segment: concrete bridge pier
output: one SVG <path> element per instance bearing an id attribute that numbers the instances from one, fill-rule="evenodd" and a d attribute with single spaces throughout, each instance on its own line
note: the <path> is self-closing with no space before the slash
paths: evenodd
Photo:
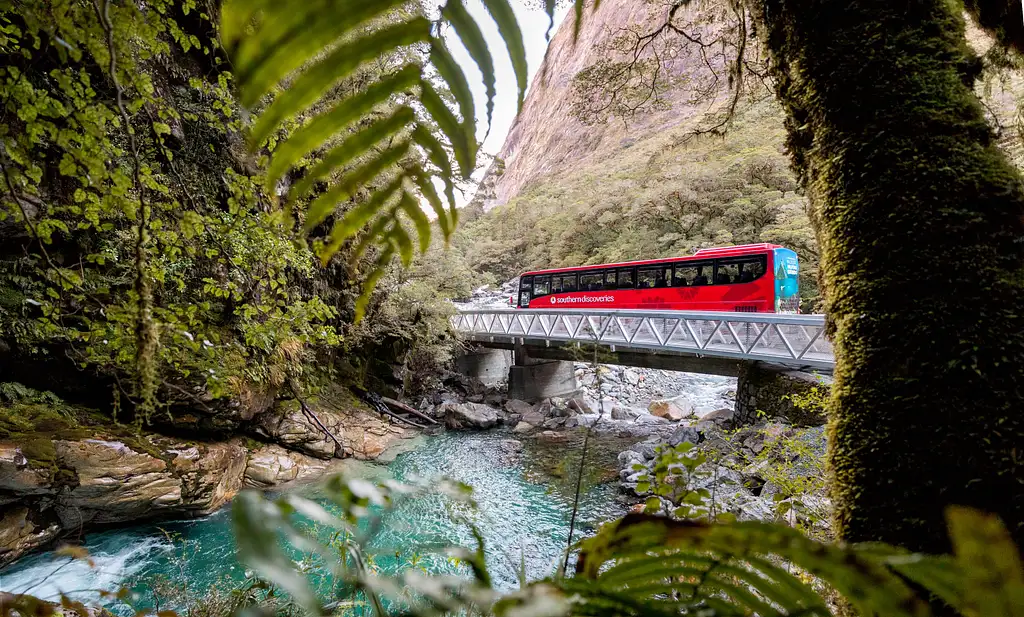
<path id="1" fill-rule="evenodd" d="M 514 364 L 508 369 L 508 398 L 534 402 L 554 396 L 565 396 L 578 390 L 574 367 L 571 361 L 537 359 L 530 357 L 524 346 L 516 344 L 514 350 Z"/>
<path id="2" fill-rule="evenodd" d="M 485 385 L 492 386 L 502 382 L 509 377 L 509 371 L 513 363 L 512 358 L 513 354 L 511 350 L 500 349 L 477 348 L 460 356 L 456 360 L 456 368 L 461 374 L 477 379 Z"/>

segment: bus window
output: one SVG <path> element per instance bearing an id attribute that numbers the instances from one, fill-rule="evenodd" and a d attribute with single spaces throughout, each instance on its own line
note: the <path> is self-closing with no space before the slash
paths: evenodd
<path id="1" fill-rule="evenodd" d="M 699 265 L 680 264 L 675 265 L 672 286 L 675 287 L 681 287 L 706 284 L 706 279 L 701 278 L 703 271 Z M 705 282 L 700 282 L 702 280 Z"/>
<path id="2" fill-rule="evenodd" d="M 533 297 L 538 297 L 550 294 L 550 276 L 538 276 L 534 278 L 533 291 Z"/>
<path id="3" fill-rule="evenodd" d="M 580 274 L 580 291 L 600 291 L 603 287 L 603 274 L 600 272 L 590 272 L 592 273 Z"/>
<path id="4" fill-rule="evenodd" d="M 720 261 L 716 264 L 714 280 L 715 284 L 727 284 L 739 282 L 739 273 L 740 265 L 734 261 Z"/>
<path id="5" fill-rule="evenodd" d="M 563 275 L 561 278 L 562 292 L 573 292 L 577 291 L 576 274 L 570 274 L 568 275 Z"/>
<path id="6" fill-rule="evenodd" d="M 766 271 L 766 264 L 767 260 L 766 256 L 762 255 L 737 260 L 739 267 L 739 278 L 738 282 L 744 283 L 753 281 L 764 275 Z"/>
<path id="7" fill-rule="evenodd" d="M 623 269 L 618 270 L 617 289 L 632 289 L 635 287 L 633 273 L 633 268 Z"/>
<path id="8" fill-rule="evenodd" d="M 520 282 L 520 293 L 519 306 L 524 308 L 528 306 L 531 299 L 532 277 L 523 277 Z"/>
<path id="9" fill-rule="evenodd" d="M 659 287 L 665 287 L 664 271 L 660 268 L 639 268 L 637 272 L 637 289 L 649 289 Z"/>
<path id="10" fill-rule="evenodd" d="M 659 288 L 670 287 L 672 280 L 672 266 L 661 266 L 655 282 L 655 287 Z"/>
<path id="11" fill-rule="evenodd" d="M 557 275 L 552 277 L 551 284 L 551 288 L 550 293 L 555 294 L 562 293 L 562 277 Z"/>
<path id="12" fill-rule="evenodd" d="M 605 270 L 604 273 L 604 277 L 603 290 L 613 290 L 617 289 L 616 280 L 616 272 L 613 270 Z"/>

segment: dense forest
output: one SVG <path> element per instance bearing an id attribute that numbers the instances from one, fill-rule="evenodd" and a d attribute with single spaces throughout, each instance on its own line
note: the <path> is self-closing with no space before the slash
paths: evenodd
<path id="1" fill-rule="evenodd" d="M 650 6 L 572 75 L 538 74 L 574 94 L 563 105 L 586 139 L 578 166 L 550 165 L 522 153 L 554 148 L 558 130 L 495 159 L 476 203 L 457 213 L 454 195 L 479 167 L 478 105 L 491 121 L 498 52 L 510 58 L 524 123 L 531 122 L 522 31 L 508 0 L 481 0 L 501 39 L 489 40 L 461 0 L 434 7 L 415 1 L 265 2 L 61 0 L 0 5 L 3 204 L 0 235 L 0 564 L 86 528 L 160 518 L 206 516 L 232 500 L 231 525 L 247 583 L 195 608 L 195 615 L 275 614 L 718 615 L 946 615 L 1015 617 L 1024 605 L 1024 504 L 1018 447 L 1024 438 L 1024 197 L 1014 95 L 1024 42 L 1024 7 L 1012 1 L 707 0 Z M 584 426 L 575 483 L 566 547 L 552 575 L 527 581 L 524 550 L 516 591 L 495 583 L 480 531 L 465 516 L 473 507 L 472 486 L 440 480 L 418 486 L 359 474 L 331 476 L 317 496 L 263 491 L 326 472 L 332 458 L 375 458 L 391 442 L 412 437 L 366 389 L 393 395 L 436 392 L 461 344 L 447 326 L 453 299 L 527 268 L 679 254 L 705 246 L 775 241 L 801 251 L 807 308 L 823 312 L 836 357 L 830 395 L 814 389 L 816 414 L 827 418 L 825 464 L 834 538 L 813 538 L 793 526 L 718 514 L 710 485 L 689 486 L 708 456 L 694 447 L 710 433 L 682 424 L 631 468 L 648 499 L 573 543 L 590 429 Z M 371 556 L 373 535 L 400 501 L 443 499 L 447 518 L 469 529 L 456 546 L 440 548 L 439 575 L 417 561 L 396 577 L 383 576 Z M 522 411 L 482 386 L 464 406 L 438 402 L 444 421 L 481 413 L 480 429 L 507 417 L 587 407 L 586 401 L 548 399 Z M 567 45 L 587 40 L 586 22 L 627 3 L 576 1 L 555 39 Z M 0 592 L 0 613 L 50 616 L 56 605 L 33 596 Z M 487 100 L 476 101 L 445 34 L 463 45 L 482 78 Z M 92 610 L 60 590 L 61 611 L 85 617 Z M 88 552 L 72 544 L 56 556 L 91 564 Z M 598 350 L 587 350 L 594 377 L 603 396 Z M 644 122 L 644 114 L 681 115 L 680 123 Z M 128 586 L 96 597 L 132 599 Z M 558 433 L 543 436 L 558 448 L 568 442 Z M 158 604 L 137 610 L 173 617 Z M 673 92 L 691 108 L 672 108 Z"/>

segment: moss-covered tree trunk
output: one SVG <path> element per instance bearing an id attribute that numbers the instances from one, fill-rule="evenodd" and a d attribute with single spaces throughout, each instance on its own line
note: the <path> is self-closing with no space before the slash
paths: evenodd
<path id="1" fill-rule="evenodd" d="M 847 541 L 881 540 L 932 553 L 947 550 L 943 510 L 948 504 L 964 504 L 1000 514 L 1024 546 L 1024 194 L 1020 175 L 999 151 L 971 87 L 977 63 L 965 43 L 962 18 L 948 0 L 750 0 L 773 60 L 779 96 L 788 113 L 791 155 L 811 198 L 822 251 L 823 278 L 837 361 L 830 420 L 830 468 L 839 535 Z"/>

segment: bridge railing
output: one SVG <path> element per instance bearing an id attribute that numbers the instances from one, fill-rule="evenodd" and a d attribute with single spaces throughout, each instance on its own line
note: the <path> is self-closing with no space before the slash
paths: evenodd
<path id="1" fill-rule="evenodd" d="M 658 351 L 750 360 L 760 360 L 816 369 L 831 372 L 834 362 L 832 345 L 824 335 L 824 315 L 783 315 L 779 314 L 673 311 L 577 310 L 535 310 L 482 309 L 461 311 L 451 318 L 452 327 L 468 339 L 483 342 L 557 342 L 596 343 L 616 349 Z"/>

